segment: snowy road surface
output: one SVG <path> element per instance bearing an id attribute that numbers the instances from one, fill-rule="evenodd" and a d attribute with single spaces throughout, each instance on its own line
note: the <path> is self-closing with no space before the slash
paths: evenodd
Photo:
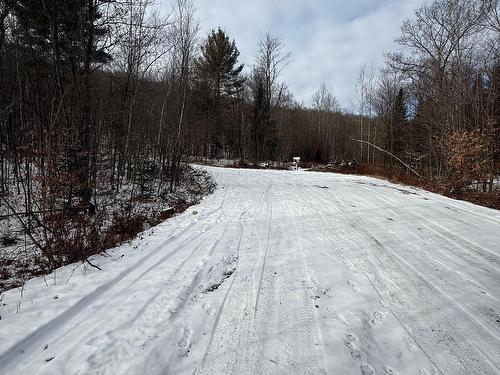
<path id="1" fill-rule="evenodd" d="M 320 173 L 211 169 L 220 187 L 214 194 L 185 213 L 145 233 L 144 237 L 93 259 L 104 271 L 85 266 L 68 266 L 51 275 L 30 281 L 24 289 L 5 293 L 0 304 L 0 374 L 404 374 L 500 374 L 500 212 L 370 178 Z"/>

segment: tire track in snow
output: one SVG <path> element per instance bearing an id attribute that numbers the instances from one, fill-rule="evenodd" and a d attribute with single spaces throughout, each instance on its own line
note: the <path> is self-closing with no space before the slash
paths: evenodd
<path id="1" fill-rule="evenodd" d="M 500 342 L 500 336 L 494 333 L 484 325 L 484 323 L 478 320 L 473 313 L 472 313 L 465 307 L 445 292 L 441 292 L 449 299 L 456 304 L 472 319 L 482 326 L 482 328 L 488 331 L 488 333 L 493 335 Z M 414 212 L 406 209 L 403 206 L 401 209 L 411 215 L 416 215 L 422 220 L 434 223 L 440 227 L 442 227 L 433 221 L 434 220 L 427 219 L 421 215 Z M 465 250 L 468 250 L 463 246 L 455 241 L 449 240 L 447 241 Z M 380 246 L 384 246 L 390 249 L 390 246 L 383 245 L 382 243 L 378 238 L 374 237 L 374 241 Z M 397 203 L 393 201 L 384 197 L 379 196 L 378 199 L 382 200 L 387 202 L 388 200 Z M 447 237 L 445 235 L 435 232 L 443 239 L 447 240 Z M 436 279 L 430 274 L 423 279 Z M 454 231 L 446 231 L 452 236 L 454 235 Z M 375 224 L 380 226 L 380 223 L 372 222 Z M 431 230 L 433 229 L 423 224 Z M 500 274 L 500 270 L 496 273 Z M 399 234 L 395 233 L 397 236 Z M 477 256 L 475 254 L 470 254 Z M 459 236 L 456 237 L 460 238 Z"/>
<path id="2" fill-rule="evenodd" d="M 465 306 L 460 298 L 453 295 L 456 293 L 452 288 L 452 290 L 440 280 L 433 276 L 433 274 L 417 266 L 413 266 L 413 263 L 390 250 L 391 246 L 384 244 L 384 242 L 371 233 L 373 240 L 380 248 L 388 249 L 396 255 L 405 265 L 409 264 L 411 269 L 415 271 L 421 279 L 425 281 L 429 286 L 437 291 L 444 296 L 472 320 L 478 324 L 497 340 L 500 342 L 500 338 L 492 329 L 487 326 L 491 322 L 484 321 L 480 318 L 467 307 Z M 376 222 L 372 222 L 371 224 L 379 227 L 384 230 L 386 229 Z M 430 261 L 436 261 L 430 257 L 426 251 L 426 255 Z M 445 263 L 439 262 L 443 267 L 448 268 Z M 497 301 L 499 301 L 494 296 L 490 296 Z M 451 272 L 455 270 L 450 268 Z M 395 236 L 399 235 L 395 232 Z M 460 275 L 464 275 L 457 271 Z M 464 279 L 468 280 L 465 276 Z"/>
<path id="3" fill-rule="evenodd" d="M 258 205 L 253 204 L 254 210 L 246 220 L 246 226 L 243 225 L 243 216 L 248 214 L 250 209 L 243 211 L 239 218 L 240 236 L 237 247 L 238 254 L 240 254 L 245 230 L 250 226 L 252 232 L 255 236 L 259 245 L 259 255 L 256 261 L 252 262 L 248 255 L 238 256 L 238 265 L 230 284 L 219 307 L 207 346 L 204 352 L 200 368 L 195 370 L 196 374 L 201 373 L 213 374 L 218 373 L 241 373 L 234 370 L 242 360 L 244 369 L 248 370 L 253 365 L 249 359 L 248 347 L 247 342 L 250 328 L 248 309 L 253 309 L 256 294 L 255 281 L 255 276 L 263 250 L 261 238 L 251 221 L 256 214 L 261 215 L 263 207 L 262 203 Z M 248 274 L 239 271 L 243 265 L 248 268 Z M 223 355 L 227 360 L 223 364 L 217 359 Z M 257 201 L 264 202 L 267 190 L 262 193 L 262 198 Z M 248 171 L 253 181 L 256 176 L 255 172 Z M 244 354 L 239 351 L 243 348 Z M 232 293 L 232 299 L 228 298 Z M 228 302 L 233 306 L 227 306 Z M 252 293 L 247 292 L 252 289 Z M 222 371 L 221 366 L 225 366 Z"/>
<path id="4" fill-rule="evenodd" d="M 364 268 L 355 263 L 338 247 L 336 248 L 340 251 L 337 254 L 341 256 L 345 264 L 349 265 L 353 269 L 357 270 L 367 280 L 381 300 L 384 301 L 384 306 L 396 320 L 401 328 L 403 329 L 413 342 L 440 374 L 444 375 L 444 373 L 430 355 L 423 347 L 412 333 L 396 314 L 393 309 L 391 309 L 382 294 L 371 279 L 369 275 Z M 343 211 L 339 207 L 343 206 L 337 199 L 337 205 L 335 205 L 328 200 L 324 198 L 319 194 L 315 195 L 327 205 L 333 208 L 348 222 L 351 227 L 357 227 L 356 223 Z M 339 228 L 333 228 L 331 224 L 327 221 L 325 219 L 323 215 L 319 214 L 318 216 L 325 226 L 334 232 L 339 230 Z M 360 245 L 352 240 L 348 241 L 362 253 L 364 253 Z M 322 211 L 314 201 L 310 199 L 310 203 L 318 212 Z M 335 259 L 329 255 L 325 254 L 328 259 L 335 261 Z M 362 367 L 366 364 L 371 368 L 370 363 L 363 362 L 360 367 Z M 387 277 L 387 281 L 391 279 Z M 364 355 L 361 357 L 366 359 Z"/>
<path id="5" fill-rule="evenodd" d="M 433 220 L 425 217 L 400 205 L 395 201 L 386 197 L 376 193 L 372 193 L 376 198 L 384 202 L 392 204 L 391 207 L 387 208 L 397 215 L 402 219 L 401 212 L 400 214 L 392 205 L 397 205 L 398 209 L 407 213 L 410 217 L 417 216 L 420 220 L 419 224 L 432 232 L 446 242 L 463 250 L 467 254 L 481 262 L 487 267 L 499 274 L 500 274 L 500 269 L 489 262 L 495 260 L 486 255 L 487 260 L 483 258 L 481 252 L 477 250 L 476 244 L 463 238 L 455 232 L 448 230 Z M 470 246 L 467 247 L 461 243 L 453 239 L 455 237 L 460 239 Z M 433 225 L 440 227 L 441 231 L 430 227 Z M 476 263 L 472 263 L 475 267 L 479 267 L 480 265 Z M 471 250 L 476 246 L 476 252 Z M 407 220 L 403 219 L 409 224 L 412 224 Z M 422 221 L 428 223 L 429 225 L 422 223 Z M 464 257 L 459 259 L 465 261 Z M 486 248 L 479 247 L 488 251 Z M 485 272 L 491 272 L 490 270 Z"/>
<path id="6" fill-rule="evenodd" d="M 475 262 L 471 264 L 467 263 L 465 259 L 456 256 L 452 256 L 449 251 L 443 252 L 432 253 L 432 255 L 422 246 L 418 246 L 412 242 L 408 242 L 408 245 L 413 247 L 418 251 L 423 252 L 426 256 L 428 261 L 437 263 L 441 267 L 445 268 L 451 272 L 460 275 L 464 280 L 473 285 L 482 293 L 487 292 L 489 297 L 493 298 L 496 302 L 500 302 L 500 298 L 494 295 L 496 293 L 489 289 L 479 281 L 472 276 L 460 271 L 458 267 L 473 266 L 475 270 L 479 269 L 483 272 L 491 273 L 488 271 L 484 271 L 480 268 L 481 264 Z M 394 208 L 388 206 L 387 210 L 398 217 L 398 222 L 403 222 L 407 224 L 409 228 L 413 228 L 415 222 L 405 218 Z M 422 241 L 421 232 L 417 233 L 413 231 L 407 231 L 416 241 L 420 242 Z M 390 228 L 384 227 L 383 230 L 389 230 L 394 236 L 399 238 L 403 241 L 405 241 L 398 232 L 394 231 Z M 436 233 L 440 238 L 453 245 L 455 243 L 448 241 L 448 237 L 443 237 L 443 234 Z M 475 254 L 465 250 L 468 254 L 484 263 L 482 259 Z M 451 267 L 450 264 L 438 258 L 438 256 L 444 256 L 448 262 L 453 262 L 454 267 Z M 407 209 L 403 209 L 411 216 L 414 212 Z M 381 227 L 381 224 L 372 220 L 371 223 L 380 227 Z M 425 227 L 432 231 L 426 224 Z M 457 264 L 457 258 L 461 262 Z M 466 259 L 470 262 L 472 259 Z"/>
<path id="7" fill-rule="evenodd" d="M 279 191 L 275 190 L 277 176 L 270 172 L 272 178 L 271 185 L 272 200 L 280 204 L 275 208 L 279 212 L 286 212 L 286 216 L 276 218 L 276 227 L 273 221 L 273 241 L 268 250 L 266 266 L 263 271 L 263 277 L 260 289 L 259 307 L 256 312 L 252 327 L 250 344 L 256 347 L 250 352 L 250 362 L 254 365 L 252 373 L 262 374 L 269 373 L 294 373 L 321 374 L 325 372 L 322 365 L 321 355 L 317 350 L 317 345 L 321 345 L 319 340 L 314 338 L 314 320 L 306 292 L 304 288 L 304 275 L 301 269 L 300 259 L 295 238 L 298 234 L 292 229 L 293 225 L 287 221 L 290 214 L 285 201 Z"/>
<path id="8" fill-rule="evenodd" d="M 222 335 L 219 331 L 221 320 L 230 295 L 233 290 L 235 283 L 240 278 L 240 273 L 238 265 L 237 265 L 221 304 L 218 310 L 211 332 L 210 338 L 201 361 L 200 372 L 210 374 L 215 373 L 215 369 L 209 367 L 207 372 L 208 363 L 207 363 L 210 357 L 219 357 L 213 354 L 214 350 L 218 350 L 222 347 L 221 343 L 228 338 L 235 338 L 240 327 L 239 323 L 233 325 L 234 329 L 230 335 Z M 238 221 L 240 229 L 240 233 L 237 246 L 237 254 L 238 264 L 240 261 L 240 253 L 243 239 L 245 232 L 245 228 L 242 222 L 243 218 L 250 210 L 249 208 L 241 213 Z M 234 366 L 236 359 L 236 354 L 234 351 L 229 353 L 225 352 L 226 357 L 229 355 L 225 363 L 225 369 L 224 373 L 228 373 L 228 368 Z M 257 211 L 257 205 L 246 220 L 249 221 L 254 216 Z M 237 319 L 241 320 L 242 316 L 238 314 Z"/>
<path id="9" fill-rule="evenodd" d="M 97 340 L 100 344 L 98 348 L 102 348 L 88 359 L 91 364 L 109 363 L 109 359 L 113 358 L 113 363 L 119 363 L 121 359 L 141 354 L 144 348 L 159 338 L 158 333 L 167 331 L 172 320 L 176 318 L 193 296 L 194 289 L 199 283 L 203 268 L 202 264 L 194 270 L 194 274 L 188 278 L 192 281 L 187 285 L 182 286 L 182 279 L 176 280 L 179 275 L 186 280 L 186 275 L 180 272 L 185 270 L 186 266 L 201 249 L 207 250 L 205 257 L 210 257 L 227 232 L 226 230 L 208 246 L 204 246 L 210 239 L 209 237 L 195 246 L 187 258 L 182 261 L 175 271 L 159 289 L 140 309 L 132 318 L 127 320 L 111 331 L 106 331 L 106 327 L 110 323 L 105 321 L 98 326 L 93 326 L 92 331 L 101 328 L 105 332 L 104 341 L 94 337 L 92 341 Z M 107 366 L 103 367 L 92 368 L 92 373 L 99 374 L 107 374 L 115 371 Z M 170 314 L 165 313 L 170 310 Z M 227 230 L 228 223 L 225 227 Z"/>
<path id="10" fill-rule="evenodd" d="M 465 239 L 465 238 L 455 231 L 450 230 L 445 228 L 437 222 L 414 211 L 410 211 L 402 205 L 397 202 L 391 198 L 379 194 L 378 198 L 388 203 L 396 204 L 400 209 L 405 211 L 412 215 L 416 216 L 425 221 L 430 223 L 441 230 L 441 235 L 437 230 L 430 228 L 429 229 L 442 236 L 446 238 L 457 238 L 473 247 L 474 247 L 488 253 L 492 256 L 496 258 L 500 256 L 497 252 L 493 251 L 478 244 L 473 241 Z M 457 241 L 456 243 L 457 245 L 462 246 Z M 497 271 L 500 271 L 498 268 Z"/>
<path id="11" fill-rule="evenodd" d="M 409 186 L 401 186 L 388 181 L 371 178 L 367 178 L 369 182 L 365 181 L 352 181 L 361 185 L 377 187 L 382 187 L 399 190 L 406 189 L 410 189 L 423 195 L 425 195 L 425 200 L 441 205 L 446 208 L 452 207 L 466 213 L 476 216 L 477 219 L 500 226 L 500 216 L 496 213 L 496 218 L 491 216 L 492 210 L 484 207 L 476 206 L 469 202 L 463 201 L 459 201 L 427 191 L 422 189 Z M 374 185 L 371 181 L 382 182 L 384 185 Z M 489 214 L 485 214 L 486 210 L 491 212 Z M 417 194 L 419 197 L 423 197 L 421 195 Z"/>
<path id="12" fill-rule="evenodd" d="M 0 355 L 0 368 L 9 368 L 22 362 L 21 358 L 37 352 L 36 348 L 41 348 L 54 337 L 54 332 L 60 332 L 56 337 L 64 337 L 65 335 L 83 324 L 87 324 L 90 316 L 98 315 L 96 313 L 115 301 L 118 296 L 106 300 L 96 308 L 89 311 L 90 305 L 107 294 L 120 283 L 139 270 L 151 259 L 155 258 L 163 247 L 173 245 L 177 242 L 180 242 L 179 246 L 162 257 L 151 266 L 147 268 L 148 272 L 163 263 L 170 259 L 206 232 L 201 232 L 184 240 L 184 236 L 193 231 L 195 227 L 207 227 L 206 222 L 198 222 L 187 226 L 181 232 L 162 242 L 142 257 L 133 265 L 125 269 L 112 279 L 99 287 L 91 293 L 82 298 L 71 307 L 60 314 L 17 343 Z M 203 216 L 209 217 L 220 211 L 223 205 L 224 198 L 218 207 Z M 129 288 L 142 278 L 147 272 L 142 272 L 139 276 L 132 280 L 125 288 Z M 70 323 L 74 318 L 80 316 L 79 321 Z M 208 228 L 214 224 L 209 223 Z"/>
<path id="13" fill-rule="evenodd" d="M 392 249 L 390 245 L 385 245 L 372 231 L 368 231 L 364 228 L 371 226 L 356 225 L 357 229 L 365 232 L 377 245 L 380 249 L 387 250 L 407 269 L 410 269 L 423 282 L 443 296 L 447 299 L 464 314 L 469 317 L 470 320 L 474 322 L 489 335 L 492 335 L 492 339 L 499 340 L 499 336 L 489 328 L 464 306 L 446 292 L 434 282 L 429 281 L 435 279 L 429 276 L 424 275 L 414 266 Z M 478 352 L 486 361 L 490 366 L 490 367 L 496 371 L 500 370 L 499 368 L 489 356 L 480 349 L 482 345 L 478 345 L 474 347 Z M 372 196 L 386 203 L 392 203 L 386 199 L 385 195 L 383 196 L 377 192 L 372 191 L 368 188 L 368 192 Z M 404 207 L 404 210 L 410 214 L 413 214 L 413 211 L 410 211 Z M 397 202 L 392 201 L 393 204 Z M 375 223 L 377 222 L 373 221 L 371 222 Z"/>
<path id="14" fill-rule="evenodd" d="M 419 277 L 421 281 L 436 291 L 450 301 L 455 307 L 463 312 L 470 320 L 474 321 L 477 325 L 483 329 L 483 331 L 490 335 L 498 342 L 500 342 L 500 337 L 487 326 L 464 306 L 443 289 L 433 282 L 434 278 L 419 271 L 417 267 L 414 266 L 409 262 L 387 246 L 386 246 L 381 242 L 372 234 L 371 235 L 374 241 L 380 248 L 387 249 L 405 266 L 411 270 Z M 482 351 L 480 352 L 495 371 L 500 371 L 500 367 L 493 362 L 493 360 Z M 481 348 L 481 344 L 480 346 L 477 348 Z"/>
<path id="15" fill-rule="evenodd" d="M 270 205 L 269 198 L 269 191 L 272 185 L 268 180 L 268 188 L 266 191 L 266 207 L 269 212 L 268 227 L 266 245 L 265 250 L 263 256 L 262 266 L 261 270 L 254 304 L 253 308 L 252 323 L 255 324 L 255 317 L 257 313 L 259 300 L 261 291 L 263 278 L 270 244 L 273 214 L 272 202 Z"/>
<path id="16" fill-rule="evenodd" d="M 453 203 L 452 199 L 448 199 L 444 198 L 436 199 L 429 198 L 431 201 L 436 202 L 442 203 L 446 206 L 446 205 L 451 206 L 457 209 L 472 215 L 476 216 L 476 218 L 481 220 L 487 222 L 500 226 L 500 218 L 498 219 L 492 218 L 492 217 L 477 211 L 478 210 L 474 210 L 467 208 L 463 206 L 470 203 L 466 202 L 463 202 L 462 205 L 458 205 Z"/>
<path id="17" fill-rule="evenodd" d="M 313 308 L 312 299 L 309 299 L 308 291 L 307 288 L 303 290 L 304 296 L 303 304 L 304 304 L 306 319 L 310 325 L 314 328 L 312 341 L 308 331 L 303 332 L 304 337 L 309 341 L 308 349 L 316 351 L 318 353 L 313 354 L 317 359 L 312 362 L 316 363 L 321 362 L 322 364 L 321 368 L 316 370 L 317 373 L 326 373 L 326 355 L 324 349 L 323 338 L 320 330 L 317 313 Z M 312 286 L 312 280 L 304 255 L 305 251 L 302 242 L 302 236 L 298 234 L 304 231 L 299 231 L 299 227 L 293 211 L 286 197 L 282 197 L 283 201 L 284 201 L 292 221 L 297 237 L 297 241 L 299 245 L 297 249 L 297 255 L 300 270 L 306 283 L 307 287 Z M 310 204 L 310 195 L 304 194 L 305 190 L 303 180 L 300 183 L 301 195 L 309 202 L 305 204 Z M 306 328 L 306 324 L 302 324 L 302 327 Z M 318 345 L 321 349 L 317 349 Z M 297 183 L 295 187 L 299 186 Z M 310 297 L 313 298 L 312 294 Z"/>
<path id="18" fill-rule="evenodd" d="M 161 334 L 163 340 L 166 337 L 175 337 L 180 324 L 182 328 L 182 337 L 176 342 L 181 350 L 183 357 L 187 358 L 192 349 L 194 332 L 182 319 L 182 312 L 187 304 L 194 307 L 198 305 L 196 300 L 190 301 L 198 295 L 192 295 L 199 283 L 203 272 L 202 266 L 191 279 L 191 283 L 181 291 L 173 301 L 181 301 L 175 304 L 175 308 L 176 314 L 166 321 L 164 329 L 158 329 Z M 149 358 L 154 364 L 153 368 L 148 364 L 144 365 L 155 373 L 168 373 L 172 371 L 168 368 L 171 366 L 170 361 L 177 362 L 175 356 L 176 352 L 169 352 L 168 360 L 164 358 L 165 356 Z M 225 228 L 216 243 L 212 246 L 207 258 L 210 258 L 214 251 L 225 236 L 229 233 L 228 230 L 233 221 L 226 209 L 222 207 L 222 212 L 226 223 Z M 226 300 L 237 275 L 238 266 L 230 278 L 231 282 L 225 297 Z M 244 215 L 248 214 L 251 208 L 248 208 L 241 213 L 239 217 L 240 226 Z M 237 246 L 236 260 L 239 261 L 239 249 L 241 242 L 241 237 Z M 218 322 L 222 308 L 221 306 L 219 313 L 216 317 L 216 326 Z M 235 196 L 239 196 L 241 192 L 237 186 L 237 191 Z M 211 338 L 215 334 L 216 328 L 213 328 Z M 160 342 L 156 345 L 162 344 Z"/>
<path id="19" fill-rule="evenodd" d="M 280 366 L 286 365 L 288 357 L 292 366 L 294 361 L 302 365 L 301 357 L 308 358 L 306 350 L 301 349 L 295 352 L 295 356 L 289 356 L 284 352 L 279 352 L 280 362 L 274 360 L 270 355 L 277 354 L 273 345 L 267 349 L 266 341 L 275 340 L 276 336 L 271 331 L 283 325 L 280 320 L 284 318 L 285 311 L 280 310 L 288 305 L 287 311 L 294 312 L 291 316 L 302 319 L 298 321 L 292 320 L 290 324 L 301 326 L 300 322 L 305 316 L 297 306 L 305 306 L 308 296 L 304 293 L 300 293 L 303 303 L 295 303 L 290 300 L 283 300 L 286 304 L 280 305 L 279 301 L 285 297 L 281 295 L 275 299 L 277 290 L 272 281 L 274 273 L 267 270 L 275 268 L 281 275 L 282 273 L 273 262 L 279 259 L 271 254 L 271 250 L 278 249 L 279 245 L 269 243 L 265 269 L 262 268 L 265 250 L 261 251 L 261 255 L 255 262 L 251 272 L 245 275 L 239 273 L 234 280 L 235 287 L 230 288 L 232 294 L 231 301 L 232 308 L 228 307 L 228 316 L 223 319 L 221 313 L 220 324 L 216 336 L 207 350 L 203 367 L 201 373 L 268 373 L 280 363 Z M 248 313 L 253 311 L 254 301 L 250 300 L 251 294 L 247 285 L 253 279 L 252 275 L 255 271 L 255 266 L 257 266 L 259 276 L 264 274 L 260 288 L 259 307 L 253 320 Z M 304 348 L 304 344 L 311 340 L 311 335 L 302 328 L 298 330 L 294 328 L 289 330 L 283 327 L 293 337 L 300 335 L 293 339 L 285 341 L 295 349 Z M 268 214 L 267 234 L 269 230 L 269 222 L 271 199 L 279 201 L 276 197 L 273 187 L 265 190 L 266 199 L 262 199 L 263 204 L 258 207 L 266 207 Z M 309 373 L 324 373 L 317 369 L 317 363 L 304 372 Z M 263 346 L 257 351 L 255 345 L 259 340 L 263 340 Z M 300 280 L 294 272 L 293 278 L 300 286 Z M 224 363 L 217 362 L 214 358 L 224 357 Z M 269 286 L 264 289 L 264 284 L 270 282 Z M 272 255 L 273 263 L 268 263 Z M 315 348 L 313 344 L 306 348 Z M 275 183 L 268 180 L 268 185 Z M 296 270 L 300 268 L 297 262 Z M 287 353 L 290 347 L 284 349 Z M 258 231 L 252 230 L 258 235 Z"/>

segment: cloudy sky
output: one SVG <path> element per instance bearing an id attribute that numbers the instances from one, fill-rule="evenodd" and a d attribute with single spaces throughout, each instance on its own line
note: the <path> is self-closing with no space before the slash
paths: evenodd
<path id="1" fill-rule="evenodd" d="M 282 77 L 298 101 L 310 104 L 312 95 L 323 82 L 335 93 L 341 105 L 345 108 L 351 107 L 354 101 L 354 93 L 357 76 L 363 65 L 378 67 L 383 64 L 384 54 L 395 47 L 394 39 L 398 36 L 401 23 L 405 18 L 411 17 L 415 9 L 425 2 L 422 0 L 230 0 L 195 0 L 201 24 L 202 36 L 205 37 L 212 28 L 222 27 L 236 42 L 241 53 L 240 60 L 249 67 L 253 64 L 258 48 L 258 40 L 267 32 L 278 35 L 282 39 L 287 51 L 291 52 L 291 60 Z M 161 0 L 166 9 L 173 0 Z"/>

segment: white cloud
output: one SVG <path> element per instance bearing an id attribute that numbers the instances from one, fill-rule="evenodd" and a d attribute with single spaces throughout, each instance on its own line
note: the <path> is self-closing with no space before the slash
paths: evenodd
<path id="1" fill-rule="evenodd" d="M 363 64 L 374 65 L 375 69 L 383 64 L 384 54 L 395 47 L 394 39 L 398 36 L 401 23 L 404 19 L 412 16 L 414 10 L 422 4 L 425 0 L 271 0 L 240 1 L 236 0 L 195 0 L 204 37 L 212 28 L 223 27 L 236 42 L 241 54 L 240 60 L 248 66 L 253 65 L 259 39 L 267 32 L 279 35 L 286 47 L 292 54 L 292 60 L 282 76 L 297 99 L 308 104 L 315 90 L 324 82 L 334 91 L 342 106 L 349 107 L 353 101 L 356 78 Z M 164 5 L 169 4 L 172 0 L 162 0 Z"/>

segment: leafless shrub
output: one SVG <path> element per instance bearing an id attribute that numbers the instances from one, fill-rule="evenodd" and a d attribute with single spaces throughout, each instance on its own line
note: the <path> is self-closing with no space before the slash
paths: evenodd
<path id="1" fill-rule="evenodd" d="M 492 177 L 491 173 L 492 159 L 492 137 L 484 131 L 478 130 L 473 131 L 455 132 L 450 136 L 446 145 L 447 163 L 450 170 L 450 177 L 453 188 L 458 192 L 460 192 L 474 184 L 486 184 Z"/>

